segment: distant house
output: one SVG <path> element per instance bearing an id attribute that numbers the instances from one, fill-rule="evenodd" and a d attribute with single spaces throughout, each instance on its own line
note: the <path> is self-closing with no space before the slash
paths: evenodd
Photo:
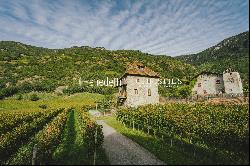
<path id="1" fill-rule="evenodd" d="M 243 89 L 239 73 L 230 69 L 228 69 L 221 74 L 209 72 L 203 72 L 198 75 L 196 83 L 192 90 L 193 95 L 204 96 L 210 96 L 223 94 L 227 94 L 233 96 L 238 95 L 242 95 L 243 93 Z"/>
<path id="2" fill-rule="evenodd" d="M 136 62 L 129 66 L 124 75 L 119 79 L 121 83 L 119 87 L 118 86 L 119 91 L 118 98 L 118 104 L 121 106 L 128 106 L 135 107 L 140 105 L 151 104 L 155 104 L 159 103 L 158 84 L 159 78 L 160 78 L 159 74 L 155 72 L 147 67 L 145 67 L 142 63 Z"/>

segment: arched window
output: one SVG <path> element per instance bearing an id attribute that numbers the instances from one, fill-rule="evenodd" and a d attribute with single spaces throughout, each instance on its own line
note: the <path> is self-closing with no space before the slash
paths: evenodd
<path id="1" fill-rule="evenodd" d="M 148 96 L 151 96 L 151 89 L 148 89 Z"/>
<path id="2" fill-rule="evenodd" d="M 137 93 L 138 95 L 138 89 L 134 89 L 136 95 Z"/>

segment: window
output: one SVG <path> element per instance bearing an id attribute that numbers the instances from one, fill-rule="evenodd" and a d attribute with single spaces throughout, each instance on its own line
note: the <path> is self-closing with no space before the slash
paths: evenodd
<path id="1" fill-rule="evenodd" d="M 220 84 L 221 83 L 220 80 L 216 80 L 216 84 Z"/>
<path id="2" fill-rule="evenodd" d="M 201 83 L 198 83 L 198 87 L 201 87 Z"/>
<path id="3" fill-rule="evenodd" d="M 136 95 L 137 93 L 138 95 L 138 90 L 136 89 L 134 89 Z"/>
<path id="4" fill-rule="evenodd" d="M 234 83 L 234 79 L 232 78 L 227 79 L 232 83 Z"/>
<path id="5" fill-rule="evenodd" d="M 151 89 L 148 89 L 148 96 L 151 96 Z"/>
<path id="6" fill-rule="evenodd" d="M 139 69 L 143 71 L 144 70 L 144 66 L 138 66 Z"/>
<path id="7" fill-rule="evenodd" d="M 151 81 L 149 78 L 148 81 L 149 85 Z"/>
<path id="8" fill-rule="evenodd" d="M 139 81 L 139 79 L 137 79 L 137 84 Z"/>

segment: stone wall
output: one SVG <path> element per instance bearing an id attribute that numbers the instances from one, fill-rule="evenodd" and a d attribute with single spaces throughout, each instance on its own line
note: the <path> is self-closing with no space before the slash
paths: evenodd
<path id="1" fill-rule="evenodd" d="M 196 83 L 192 91 L 194 95 L 214 95 L 219 94 L 224 92 L 224 86 L 223 77 L 219 75 L 215 75 L 203 74 L 205 75 L 200 75 L 197 79 Z"/>
<path id="2" fill-rule="evenodd" d="M 158 84 L 158 80 L 157 78 L 153 78 L 138 76 L 128 76 L 126 77 L 127 89 L 127 98 L 124 104 L 124 105 L 129 106 L 135 107 L 140 105 L 151 104 L 155 104 L 159 103 Z M 149 93 L 151 92 L 151 94 L 149 97 Z M 150 79 L 150 83 L 149 81 Z"/>
<path id="3" fill-rule="evenodd" d="M 243 89 L 241 80 L 240 76 L 238 72 L 225 72 L 224 74 L 223 72 L 223 77 L 225 89 L 225 93 L 230 94 L 243 94 Z"/>

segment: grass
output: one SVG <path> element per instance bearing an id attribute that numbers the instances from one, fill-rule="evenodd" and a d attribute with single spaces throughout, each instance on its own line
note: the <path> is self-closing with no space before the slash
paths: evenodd
<path id="1" fill-rule="evenodd" d="M 40 110 L 43 109 L 38 106 L 45 105 L 48 107 L 45 109 L 60 108 L 73 108 L 78 109 L 84 106 L 96 105 L 95 104 L 96 101 L 100 101 L 103 97 L 103 95 L 91 93 L 80 93 L 68 96 L 69 95 L 58 95 L 51 93 L 40 93 L 36 92 L 39 98 L 39 101 L 31 101 L 30 98 L 33 93 L 22 94 L 21 100 L 18 95 L 17 95 L 1 100 L 0 101 L 0 111 L 13 113 L 23 111 L 33 111 Z M 93 165 L 93 156 L 88 158 L 86 148 L 85 148 L 82 136 L 80 133 L 80 125 L 78 119 L 76 115 L 76 111 L 71 111 L 68 116 L 68 120 L 63 133 L 63 138 L 62 142 L 56 149 L 52 160 L 47 163 L 70 165 Z M 96 165 L 109 165 L 109 162 L 103 148 L 99 148 L 97 150 Z M 22 149 L 32 150 L 32 146 L 26 145 Z"/>
<path id="2" fill-rule="evenodd" d="M 51 93 L 36 93 L 40 99 L 37 101 L 32 101 L 31 102 L 30 97 L 34 92 L 26 94 L 22 94 L 23 98 L 24 99 L 18 100 L 18 95 L 15 95 L 11 97 L 1 100 L 0 101 L 0 111 L 16 111 L 14 110 L 20 111 L 24 111 L 32 109 L 33 110 L 40 110 L 39 105 L 47 105 L 48 109 L 51 108 L 60 108 L 58 107 L 68 108 L 72 107 L 79 108 L 86 105 L 95 105 L 95 101 L 100 101 L 103 97 L 103 95 L 91 93 L 80 93 L 68 96 L 66 95 L 59 96 Z"/>
<path id="3" fill-rule="evenodd" d="M 184 143 L 179 141 L 175 138 L 173 138 L 174 143 L 173 143 L 171 147 L 170 140 L 163 140 L 159 138 L 153 136 L 141 131 L 134 129 L 125 127 L 122 123 L 118 122 L 114 116 L 110 117 L 102 117 L 98 119 L 103 119 L 106 123 L 116 129 L 117 131 L 126 136 L 132 140 L 136 142 L 159 158 L 159 159 L 163 161 L 167 164 L 174 165 L 181 165 L 185 164 L 189 165 L 220 164 L 239 164 L 232 160 L 234 159 L 226 158 L 221 158 L 223 155 L 216 156 L 220 153 L 216 153 L 202 150 L 197 148 L 195 155 L 194 154 L 193 148 L 190 148 L 190 145 Z M 241 164 L 245 164 L 243 163 L 238 163 Z"/>
<path id="4" fill-rule="evenodd" d="M 61 144 L 59 145 L 54 153 L 53 158 L 53 162 L 52 160 L 51 164 L 60 165 L 92 165 L 93 163 L 93 157 L 87 157 L 87 151 L 85 145 L 83 141 L 83 137 L 81 134 L 79 123 L 77 116 L 77 112 L 74 110 L 70 112 L 63 136 L 63 140 Z M 99 165 L 107 165 L 110 163 L 104 153 L 104 149 L 100 148 L 98 150 L 97 148 L 97 153 L 96 164 Z"/>

